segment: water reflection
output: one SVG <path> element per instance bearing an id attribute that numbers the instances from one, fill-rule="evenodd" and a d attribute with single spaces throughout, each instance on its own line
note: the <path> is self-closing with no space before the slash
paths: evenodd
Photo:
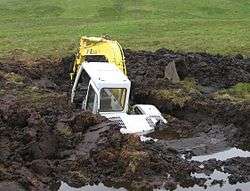
<path id="1" fill-rule="evenodd" d="M 215 170 L 211 175 L 207 175 L 203 173 L 195 173 L 191 176 L 193 176 L 197 178 L 204 178 L 208 179 L 205 184 L 206 186 L 206 188 L 200 187 L 196 185 L 194 187 L 190 188 L 183 188 L 179 186 L 177 188 L 175 191 L 199 191 L 203 190 L 210 191 L 228 191 L 233 190 L 240 189 L 243 191 L 248 191 L 250 187 L 250 182 L 246 183 L 239 183 L 232 185 L 228 182 L 228 178 L 230 174 L 222 172 Z M 220 184 L 215 185 L 211 185 L 211 184 L 213 181 L 214 180 L 223 180 L 223 185 L 218 185 Z"/>
<path id="2" fill-rule="evenodd" d="M 211 179 L 206 182 L 207 187 L 206 188 L 196 185 L 193 187 L 188 188 L 184 188 L 178 185 L 175 191 L 228 191 L 233 190 L 240 189 L 243 191 L 248 191 L 250 187 L 250 182 L 246 183 L 238 183 L 234 185 L 229 184 L 227 178 L 229 174 L 224 173 L 217 171 L 214 172 L 214 173 L 209 176 L 208 176 L 204 174 L 194 174 L 193 176 L 201 178 L 206 178 L 210 177 Z M 101 183 L 97 185 L 89 186 L 91 185 L 84 186 L 80 188 L 75 188 L 71 187 L 65 183 L 63 181 L 62 184 L 59 190 L 60 191 L 128 191 L 128 190 L 124 188 L 120 188 L 108 187 Z M 223 179 L 225 183 L 221 186 L 217 184 L 218 185 L 211 185 L 212 180 L 220 180 Z M 161 189 L 155 189 L 152 191 L 165 191 L 167 190 L 163 188 Z"/>
<path id="3" fill-rule="evenodd" d="M 90 186 L 92 185 L 87 185 L 80 188 L 75 188 L 68 185 L 67 183 L 63 182 L 62 181 L 61 188 L 60 186 L 59 191 L 128 191 L 124 188 L 117 188 L 109 187 L 105 186 L 103 183 L 99 183 L 101 184 Z"/>
<path id="4" fill-rule="evenodd" d="M 250 152 L 248 151 L 244 151 L 240 149 L 234 148 L 230 148 L 230 149 L 223 151 L 207 155 L 194 156 L 190 159 L 192 160 L 201 162 L 211 159 L 215 158 L 215 159 L 223 161 L 234 157 L 250 157 Z"/>
<path id="5" fill-rule="evenodd" d="M 174 190 L 177 191 L 203 191 L 201 190 L 208 191 L 224 191 L 240 189 L 244 191 L 246 190 L 250 190 L 250 182 L 246 183 L 238 183 L 234 185 L 229 184 L 228 179 L 229 174 L 225 173 L 215 170 L 211 175 L 207 175 L 202 173 L 195 173 L 191 176 L 193 176 L 197 178 L 206 178 L 207 180 L 205 184 L 206 188 L 201 187 L 196 185 L 193 187 L 188 188 L 184 188 L 178 185 L 178 187 Z M 230 148 L 230 149 L 212 154 L 207 155 L 195 156 L 191 158 L 191 160 L 203 162 L 204 161 L 214 158 L 218 160 L 226 160 L 230 158 L 237 157 L 250 157 L 250 152 L 235 148 Z M 63 182 L 62 182 L 61 186 L 58 191 L 126 191 L 128 190 L 121 185 L 120 184 L 120 188 L 115 188 L 115 187 L 119 187 L 119 184 L 114 187 L 111 186 L 112 184 L 108 186 L 106 186 L 102 183 L 101 183 L 97 185 L 90 186 L 92 185 L 87 185 L 80 188 L 74 188 Z M 213 180 L 223 180 L 223 185 L 217 184 L 218 185 L 213 185 L 211 184 Z M 161 189 L 153 189 L 156 191 L 165 191 L 167 190 L 163 188 Z M 130 187 L 124 186 L 128 188 Z"/>

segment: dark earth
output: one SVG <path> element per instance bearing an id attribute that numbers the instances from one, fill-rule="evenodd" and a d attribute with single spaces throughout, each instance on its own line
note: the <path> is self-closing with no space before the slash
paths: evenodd
<path id="1" fill-rule="evenodd" d="M 62 58 L 42 58 L 36 59 L 24 54 L 14 54 L 0 60 L 0 187 L 0 191 L 13 190 L 59 190 L 62 181 L 73 187 L 102 183 L 112 185 L 121 185 L 129 190 L 150 190 L 163 187 L 172 190 L 179 185 L 183 187 L 190 187 L 197 185 L 205 187 L 206 178 L 197 178 L 191 175 L 197 173 L 211 174 L 215 170 L 230 173 L 229 182 L 233 184 L 245 182 L 250 182 L 250 157 L 237 157 L 221 161 L 214 159 L 202 162 L 189 160 L 192 156 L 212 153 L 232 147 L 250 150 L 250 100 L 234 94 L 225 96 L 227 90 L 240 83 L 250 83 L 250 59 L 240 55 L 232 56 L 210 55 L 206 53 L 178 53 L 165 49 L 160 49 L 154 52 L 125 50 L 125 54 L 129 78 L 132 82 L 131 104 L 140 103 L 154 104 L 158 107 L 168 121 L 166 126 L 159 125 L 158 130 L 146 136 L 158 139 L 158 141 L 140 141 L 140 137 L 136 135 L 124 135 L 119 132 L 119 126 L 100 116 L 78 110 L 72 107 L 69 101 L 71 86 L 68 69 L 73 60 L 73 56 Z M 181 80 L 178 84 L 170 82 L 165 74 L 165 68 L 170 62 L 174 62 Z M 219 179 L 212 184 L 224 184 Z"/>

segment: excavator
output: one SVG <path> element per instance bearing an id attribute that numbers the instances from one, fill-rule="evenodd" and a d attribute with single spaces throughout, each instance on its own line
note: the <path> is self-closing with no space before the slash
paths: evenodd
<path id="1" fill-rule="evenodd" d="M 76 55 L 76 58 L 71 68 L 70 76 L 73 83 L 71 95 L 71 102 L 82 109 L 90 111 L 95 114 L 99 114 L 107 118 L 120 126 L 121 133 L 128 133 L 145 134 L 154 131 L 159 123 L 167 124 L 167 122 L 161 114 L 159 110 L 153 105 L 145 104 L 137 104 L 133 106 L 129 106 L 129 101 L 131 82 L 128 78 L 124 54 L 120 44 L 118 42 L 106 37 L 89 37 L 83 36 L 80 40 L 80 45 L 79 50 Z"/>

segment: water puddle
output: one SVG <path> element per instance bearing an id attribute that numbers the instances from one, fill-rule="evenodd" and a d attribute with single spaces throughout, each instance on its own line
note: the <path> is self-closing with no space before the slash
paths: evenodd
<path id="1" fill-rule="evenodd" d="M 244 191 L 249 190 L 250 186 L 250 182 L 246 183 L 238 183 L 234 185 L 229 184 L 227 180 L 225 179 L 230 175 L 228 174 L 217 171 L 214 172 L 214 173 L 209 176 L 208 176 L 204 174 L 194 174 L 193 176 L 197 177 L 198 178 L 206 178 L 210 177 L 211 179 L 206 182 L 206 188 L 196 185 L 193 187 L 188 188 L 184 188 L 178 185 L 175 191 L 202 191 L 200 190 L 209 191 L 226 191 L 240 189 Z M 60 188 L 59 187 L 59 191 L 128 191 L 128 190 L 124 188 L 120 188 L 108 187 L 101 183 L 97 185 L 89 186 L 91 185 L 84 186 L 80 188 L 74 188 L 62 182 L 62 184 Z M 223 179 L 224 181 L 222 186 L 218 184 L 216 185 L 211 185 L 212 180 L 221 180 Z M 166 189 L 162 188 L 164 189 L 154 189 L 154 191 L 166 191 Z"/>
<path id="2" fill-rule="evenodd" d="M 177 132 L 169 130 L 168 128 L 167 130 L 163 130 L 155 131 L 151 133 L 147 134 L 147 137 L 150 137 L 154 139 L 167 140 L 174 140 L 178 139 L 176 140 L 180 139 L 180 135 Z"/>
<path id="3" fill-rule="evenodd" d="M 230 148 L 230 149 L 215 153 L 207 155 L 194 156 L 190 159 L 194 161 L 204 162 L 202 161 L 207 161 L 207 160 L 215 158 L 216 160 L 220 160 L 222 161 L 235 157 L 250 157 L 250 152 L 248 151 L 244 151 L 240 149 L 234 148 Z"/>
<path id="4" fill-rule="evenodd" d="M 178 188 L 174 190 L 177 191 L 203 191 L 201 190 L 208 191 L 234 191 L 238 189 L 242 190 L 243 191 L 248 191 L 250 187 L 250 183 L 239 183 L 234 185 L 226 184 L 221 187 L 220 185 L 213 185 L 206 188 L 203 188 L 196 185 L 195 186 L 191 188 L 187 188 L 177 187 Z"/>
<path id="5" fill-rule="evenodd" d="M 184 188 L 180 186 L 176 187 L 178 188 L 174 190 L 176 191 L 199 191 L 203 190 L 210 191 L 226 191 L 240 189 L 246 191 L 244 190 L 249 190 L 250 186 L 250 182 L 244 183 L 238 183 L 233 185 L 228 182 L 228 176 L 231 174 L 221 172 L 216 170 L 210 175 L 207 175 L 203 173 L 195 173 L 191 176 L 198 178 L 204 178 L 208 179 L 205 184 L 206 188 L 195 185 L 194 187 L 190 188 Z M 210 184 L 215 180 L 223 180 L 222 185 L 218 184 L 214 185 Z"/>
<path id="6" fill-rule="evenodd" d="M 58 191 L 126 191 L 128 190 L 124 188 L 120 188 L 108 187 L 106 186 L 102 183 L 101 183 L 97 185 L 87 185 L 79 188 L 75 188 L 68 185 L 67 183 L 63 182 L 62 182 L 61 186 Z"/>
<path id="7" fill-rule="evenodd" d="M 195 173 L 191 175 L 194 177 L 199 178 L 203 178 L 207 179 L 206 184 L 205 182 L 205 187 L 201 187 L 197 185 L 194 186 L 189 188 L 185 188 L 178 185 L 175 191 L 202 191 L 200 190 L 209 191 L 224 191 L 240 189 L 243 190 L 249 190 L 250 186 L 250 182 L 244 183 L 239 183 L 232 185 L 229 183 L 228 178 L 230 174 L 215 170 L 212 174 L 208 175 L 207 175 L 203 173 Z M 230 149 L 215 153 L 207 155 L 193 156 L 190 160 L 198 161 L 202 162 L 213 158 L 223 161 L 234 157 L 250 157 L 250 152 L 235 148 L 230 148 Z M 127 189 L 122 186 L 116 185 L 116 187 L 106 186 L 102 183 L 101 183 L 97 185 L 87 185 L 79 188 L 75 188 L 70 186 L 66 183 L 62 182 L 61 186 L 58 191 L 127 191 Z M 161 189 L 154 189 L 154 191 L 165 191 L 167 190 L 163 188 Z M 215 180 L 220 181 L 220 184 L 213 184 L 214 179 Z"/>

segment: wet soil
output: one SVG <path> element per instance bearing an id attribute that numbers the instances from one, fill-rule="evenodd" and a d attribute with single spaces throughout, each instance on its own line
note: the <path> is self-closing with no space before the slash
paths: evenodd
<path id="1" fill-rule="evenodd" d="M 131 103 L 148 103 L 156 105 L 164 115 L 168 122 L 167 126 L 159 126 L 159 130 L 147 136 L 158 139 L 156 142 L 152 141 L 141 142 L 139 137 L 135 135 L 124 135 L 119 132 L 119 126 L 100 116 L 74 109 L 69 102 L 69 95 L 71 84 L 68 73 L 68 69 L 73 60 L 72 56 L 65 58 L 42 58 L 36 59 L 11 56 L 0 60 L 0 190 L 58 190 L 62 180 L 73 187 L 78 187 L 88 184 L 106 183 L 113 185 L 119 184 L 130 190 L 150 190 L 164 186 L 167 189 L 174 189 L 179 185 L 186 187 L 197 185 L 203 186 L 208 179 L 193 177 L 192 173 L 210 173 L 215 170 L 230 173 L 229 182 L 233 184 L 240 182 L 250 182 L 250 158 L 236 157 L 225 161 L 211 160 L 201 162 L 189 160 L 192 156 L 216 152 L 232 146 L 249 150 L 250 106 L 248 100 L 236 102 L 215 98 L 212 93 L 223 88 L 228 88 L 240 82 L 250 82 L 250 60 L 239 55 L 227 57 L 202 53 L 176 53 L 165 49 L 161 49 L 155 52 L 125 50 L 129 78 L 132 80 L 132 87 Z M 167 65 L 174 60 L 178 73 L 182 81 L 174 84 L 167 79 L 164 72 Z"/>
<path id="2" fill-rule="evenodd" d="M 177 137 L 184 137 L 193 136 L 197 134 L 217 134 L 224 135 L 227 141 L 230 140 L 234 144 L 249 148 L 249 142 L 248 140 L 250 121 L 249 115 L 250 111 L 249 99 L 242 102 L 233 102 L 228 99 L 218 99 L 212 94 L 216 91 L 233 86 L 240 82 L 250 83 L 250 59 L 244 58 L 240 55 L 224 57 L 220 55 L 213 56 L 205 53 L 188 53 L 186 54 L 178 53 L 165 49 L 161 49 L 155 52 L 150 52 L 142 51 L 134 52 L 128 49 L 125 55 L 127 60 L 128 74 L 132 82 L 133 87 L 131 99 L 134 103 L 149 103 L 157 106 L 169 121 L 166 129 L 167 133 L 172 132 L 172 135 L 177 133 Z M 164 75 L 165 68 L 170 62 L 175 62 L 178 73 L 183 82 L 172 84 Z M 165 134 L 161 132 L 155 134 L 159 134 L 160 137 Z M 153 133 L 153 137 L 157 138 Z M 236 139 L 231 136 L 237 137 Z"/>

